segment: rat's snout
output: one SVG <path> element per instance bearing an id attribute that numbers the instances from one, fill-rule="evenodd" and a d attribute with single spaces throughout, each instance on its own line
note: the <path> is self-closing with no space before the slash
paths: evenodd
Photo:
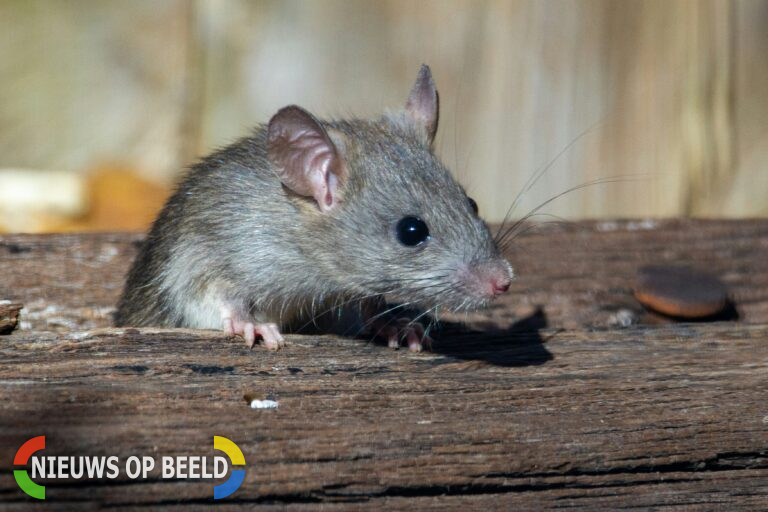
<path id="1" fill-rule="evenodd" d="M 495 261 L 487 265 L 481 272 L 484 278 L 485 285 L 490 291 L 489 295 L 494 297 L 508 291 L 511 283 L 511 269 L 509 265 L 505 260 Z"/>
<path id="2" fill-rule="evenodd" d="M 463 279 L 467 288 L 472 294 L 481 299 L 490 299 L 508 291 L 510 287 L 513 275 L 511 267 L 508 262 L 502 259 L 497 259 L 477 263 L 473 265 L 468 265 L 464 274 Z"/>
<path id="3" fill-rule="evenodd" d="M 498 295 L 508 291 L 511 283 L 510 277 L 497 277 L 491 279 L 491 284 L 494 295 Z"/>

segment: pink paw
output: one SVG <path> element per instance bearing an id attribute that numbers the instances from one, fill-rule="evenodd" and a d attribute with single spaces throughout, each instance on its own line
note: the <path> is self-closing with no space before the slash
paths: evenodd
<path id="1" fill-rule="evenodd" d="M 238 335 L 243 337 L 247 346 L 252 349 L 255 344 L 256 338 L 260 336 L 262 345 L 269 350 L 278 350 L 285 345 L 284 339 L 280 333 L 277 325 L 273 323 L 257 323 L 240 321 L 229 318 L 223 318 L 223 325 L 224 332 L 231 335 Z"/>
<path id="2" fill-rule="evenodd" d="M 432 341 L 430 337 L 425 335 L 424 327 L 419 322 L 414 322 L 408 318 L 398 318 L 386 323 L 378 328 L 374 326 L 374 332 L 377 337 L 385 340 L 390 348 L 397 349 L 402 345 L 408 346 L 409 350 L 413 352 L 419 352 L 425 348 L 430 348 Z"/>

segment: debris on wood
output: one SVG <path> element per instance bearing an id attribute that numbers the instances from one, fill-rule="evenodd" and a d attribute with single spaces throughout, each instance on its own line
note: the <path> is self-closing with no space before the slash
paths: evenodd
<path id="1" fill-rule="evenodd" d="M 8 300 L 0 300 L 0 335 L 5 335 L 9 334 L 17 328 L 20 312 L 23 307 L 23 304 L 14 303 Z"/>

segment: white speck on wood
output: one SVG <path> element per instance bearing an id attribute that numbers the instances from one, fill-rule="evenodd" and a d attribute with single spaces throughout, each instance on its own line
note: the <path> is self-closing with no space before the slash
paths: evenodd
<path id="1" fill-rule="evenodd" d="M 249 406 L 253 409 L 276 409 L 279 405 L 277 401 L 271 400 L 252 400 Z"/>

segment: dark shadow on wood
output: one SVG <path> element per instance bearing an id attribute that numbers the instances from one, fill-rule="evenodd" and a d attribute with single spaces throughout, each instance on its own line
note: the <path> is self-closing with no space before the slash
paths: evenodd
<path id="1" fill-rule="evenodd" d="M 459 322 L 441 321 L 436 323 L 431 315 L 424 315 L 422 310 L 411 308 L 398 309 L 396 316 L 417 319 L 423 326 L 432 325 L 429 334 L 434 340 L 432 347 L 425 349 L 430 352 L 464 360 L 476 360 L 499 366 L 512 367 L 539 365 L 553 359 L 552 355 L 544 346 L 544 341 L 539 333 L 541 329 L 548 327 L 548 321 L 544 309 L 540 307 L 529 316 L 521 319 L 506 329 L 501 329 L 491 321 L 487 323 L 471 329 Z M 363 330 L 360 325 L 351 330 L 347 328 L 337 329 L 334 324 L 335 318 L 329 314 L 318 316 L 314 323 L 307 323 L 294 332 L 311 335 L 332 333 L 344 337 L 355 337 L 370 342 L 370 334 L 358 334 Z M 384 340 L 378 338 L 372 341 L 383 348 L 387 346 Z M 400 350 L 408 350 L 404 346 Z M 394 321 L 394 314 L 390 321 Z"/>
<path id="2" fill-rule="evenodd" d="M 471 330 L 458 323 L 443 322 L 436 334 L 431 352 L 458 359 L 482 361 L 494 365 L 508 367 L 519 367 L 543 364 L 553 359 L 553 355 L 544 347 L 545 341 L 540 334 L 540 330 L 547 327 L 547 318 L 543 309 L 539 308 L 533 314 L 514 323 L 510 328 L 503 330 L 490 328 L 486 330 Z"/>

